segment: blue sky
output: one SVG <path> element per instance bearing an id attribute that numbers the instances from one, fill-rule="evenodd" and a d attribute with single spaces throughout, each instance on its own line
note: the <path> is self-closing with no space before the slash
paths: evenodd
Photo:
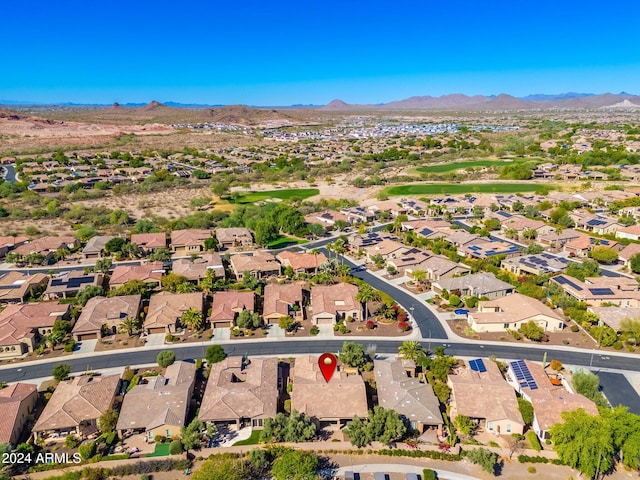
<path id="1" fill-rule="evenodd" d="M 526 95 L 530 93 L 591 92 L 640 92 L 640 54 L 636 32 L 640 14 L 640 2 L 576 0 L 522 2 L 497 0 L 471 1 L 396 0 L 383 2 L 374 0 L 309 0 L 265 2 L 247 0 L 243 2 L 138 0 L 100 2 L 68 0 L 62 2 L 24 0 L 4 2 L 0 34 L 0 100 L 93 103 L 167 101 L 188 103 L 269 105 L 322 104 L 338 98 L 350 103 L 378 103 L 419 95 L 440 95 L 449 93 Z"/>

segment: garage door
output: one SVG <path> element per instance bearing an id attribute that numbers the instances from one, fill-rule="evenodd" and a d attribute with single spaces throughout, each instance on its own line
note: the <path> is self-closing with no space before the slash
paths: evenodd
<path id="1" fill-rule="evenodd" d="M 332 317 L 317 317 L 317 323 L 318 325 L 322 325 L 333 324 L 334 322 L 334 318 Z"/>
<path id="2" fill-rule="evenodd" d="M 96 333 L 92 333 L 88 334 L 84 334 L 78 335 L 78 341 L 92 340 L 98 338 L 98 334 Z"/>
<path id="3" fill-rule="evenodd" d="M 151 334 L 156 334 L 165 333 L 166 331 L 164 327 L 158 327 L 156 328 L 152 328 L 148 329 L 148 333 Z"/>

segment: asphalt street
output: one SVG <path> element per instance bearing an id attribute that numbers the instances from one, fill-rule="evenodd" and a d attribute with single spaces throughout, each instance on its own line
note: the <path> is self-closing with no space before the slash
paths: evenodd
<path id="1" fill-rule="evenodd" d="M 593 370 L 593 373 L 597 374 L 599 378 L 601 387 L 604 394 L 612 406 L 624 405 L 628 407 L 630 412 L 640 415 L 640 397 L 626 378 L 622 374 L 616 373 Z"/>

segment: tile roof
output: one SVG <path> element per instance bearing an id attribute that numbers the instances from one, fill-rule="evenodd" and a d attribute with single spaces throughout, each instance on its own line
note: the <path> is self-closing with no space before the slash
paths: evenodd
<path id="1" fill-rule="evenodd" d="M 186 246 L 196 246 L 203 245 L 206 239 L 211 238 L 213 234 L 213 230 L 199 229 L 185 229 L 183 230 L 175 230 L 171 232 L 171 243 L 173 247 Z"/>
<path id="2" fill-rule="evenodd" d="M 35 432 L 74 428 L 84 421 L 96 420 L 111 407 L 120 379 L 119 375 L 109 375 L 105 376 L 80 376 L 70 380 L 60 382 L 33 428 Z"/>
<path id="3" fill-rule="evenodd" d="M 234 314 L 246 309 L 252 312 L 255 310 L 255 296 L 253 292 L 247 292 L 228 291 L 224 292 L 218 292 L 213 295 L 213 301 L 210 319 L 213 321 L 218 320 L 232 320 L 236 317 Z"/>
<path id="4" fill-rule="evenodd" d="M 136 318 L 140 309 L 141 295 L 128 295 L 126 296 L 117 296 L 108 298 L 101 296 L 91 298 L 83 308 L 81 313 L 73 328 L 73 333 L 78 334 L 90 332 L 100 331 L 103 325 L 110 321 L 118 320 L 122 321 L 127 318 Z"/>
<path id="5" fill-rule="evenodd" d="M 61 304 L 57 302 L 43 302 L 8 305 L 0 314 L 0 345 L 17 345 L 21 339 L 34 337 L 33 330 L 39 328 L 52 328 L 56 320 L 66 315 L 70 308 L 68 304 Z"/>
<path id="6" fill-rule="evenodd" d="M 12 435 L 15 428 L 20 426 L 15 424 L 19 421 L 18 416 L 21 404 L 33 396 L 37 397 L 37 388 L 35 385 L 23 383 L 17 383 L 8 386 L 0 390 L 0 410 L 2 414 L 0 417 L 0 444 L 6 444 L 11 443 Z"/>
<path id="7" fill-rule="evenodd" d="M 478 307 L 478 312 L 468 314 L 477 323 L 510 323 L 524 321 L 539 315 L 543 315 L 555 319 L 563 321 L 563 317 L 559 314 L 541 302 L 537 300 L 519 293 L 514 293 L 500 298 L 488 301 L 479 302 Z"/>
<path id="8" fill-rule="evenodd" d="M 235 420 L 245 418 L 274 418 L 277 412 L 278 394 L 277 386 L 278 376 L 278 358 L 251 359 L 248 364 L 243 364 L 241 357 L 230 357 L 212 366 L 207 385 L 200 409 L 199 418 L 204 421 L 216 421 Z"/>
<path id="9" fill-rule="evenodd" d="M 296 271 L 301 269 L 308 270 L 312 270 L 318 268 L 320 265 L 328 263 L 327 257 L 322 253 L 315 254 L 304 252 L 295 252 L 286 250 L 280 253 L 275 257 L 284 265 L 289 265 Z"/>
<path id="10" fill-rule="evenodd" d="M 300 285 L 296 284 L 288 284 L 284 285 L 274 284 L 267 284 L 264 289 L 263 316 L 267 316 L 275 314 L 279 314 L 286 317 L 289 313 L 289 307 L 293 305 L 297 302 L 300 306 L 302 303 L 302 289 Z"/>
<path id="11" fill-rule="evenodd" d="M 359 374 L 348 375 L 343 371 L 336 371 L 328 383 L 324 380 L 318 365 L 318 356 L 306 355 L 296 359 L 293 371 L 293 389 L 291 393 L 291 407 L 299 412 L 307 414 L 320 420 L 327 419 L 350 419 L 357 415 L 362 418 L 368 415 L 368 406 L 364 381 Z"/>
<path id="12" fill-rule="evenodd" d="M 12 271 L 0 277 L 0 302 L 22 301 L 30 288 L 34 288 L 40 285 L 45 286 L 48 282 L 48 276 L 41 273 L 37 273 L 29 275 L 16 271 Z"/>
<path id="13" fill-rule="evenodd" d="M 358 286 L 345 283 L 338 283 L 340 284 L 326 286 L 318 285 L 314 285 L 311 289 L 311 303 L 314 316 L 320 313 L 329 313 L 335 316 L 337 312 L 342 312 L 352 310 L 360 310 L 361 306 L 356 297 L 359 291 Z"/>
<path id="14" fill-rule="evenodd" d="M 153 328 L 166 327 L 174 324 L 184 312 L 191 308 L 193 308 L 201 312 L 203 308 L 203 296 L 202 292 L 175 294 L 166 292 L 162 292 L 151 297 L 147 315 L 144 322 L 144 329 Z"/>
<path id="15" fill-rule="evenodd" d="M 211 253 L 203 254 L 194 260 L 183 258 L 175 260 L 172 265 L 172 271 L 177 274 L 182 276 L 190 280 L 200 280 L 206 277 L 206 275 L 209 270 L 213 270 L 216 277 L 221 278 L 225 277 L 224 265 L 221 257 L 219 253 Z"/>
<path id="16" fill-rule="evenodd" d="M 164 425 L 180 426 L 184 425 L 188 410 L 196 374 L 195 364 L 182 361 L 178 361 L 166 368 L 165 374 L 154 377 L 149 377 L 146 384 L 140 384 L 135 386 L 125 395 L 116 427 L 118 430 L 137 429 L 153 430 Z"/>
<path id="17" fill-rule="evenodd" d="M 164 265 L 162 261 L 149 262 L 138 265 L 117 265 L 114 270 L 109 280 L 110 287 L 122 285 L 132 280 L 140 280 L 144 282 L 156 282 L 160 283 L 161 278 L 165 272 Z"/>
<path id="18" fill-rule="evenodd" d="M 165 232 L 157 232 L 159 233 L 154 233 L 132 234 L 130 241 L 131 243 L 143 248 L 147 249 L 158 248 L 162 248 L 167 247 L 167 240 Z"/>

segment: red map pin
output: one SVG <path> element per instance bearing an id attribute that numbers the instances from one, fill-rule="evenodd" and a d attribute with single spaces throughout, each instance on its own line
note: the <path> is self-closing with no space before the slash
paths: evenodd
<path id="1" fill-rule="evenodd" d="M 319 358 L 319 367 L 326 382 L 328 383 L 332 377 L 336 369 L 337 363 L 337 359 L 333 354 L 329 353 L 323 353 Z"/>

